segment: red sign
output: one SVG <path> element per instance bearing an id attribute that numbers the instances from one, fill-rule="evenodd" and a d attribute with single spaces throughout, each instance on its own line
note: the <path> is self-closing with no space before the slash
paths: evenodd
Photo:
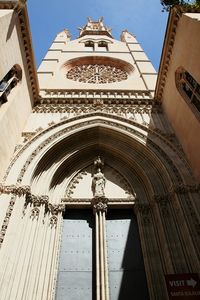
<path id="1" fill-rule="evenodd" d="M 200 282 L 199 277 L 197 273 L 187 273 L 183 274 L 173 274 L 165 275 L 165 277 L 169 298 L 171 300 L 175 300 L 173 299 L 180 300 L 195 300 L 200 299 Z"/>

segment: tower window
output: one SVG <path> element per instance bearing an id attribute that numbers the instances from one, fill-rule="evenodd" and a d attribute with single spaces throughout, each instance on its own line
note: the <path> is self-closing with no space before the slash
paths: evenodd
<path id="1" fill-rule="evenodd" d="M 194 79 L 192 75 L 183 68 L 182 67 L 178 69 L 175 74 L 176 85 L 179 92 L 187 103 L 191 106 L 192 110 L 194 107 L 195 111 L 196 111 L 200 112 L 200 84 Z"/>
<path id="2" fill-rule="evenodd" d="M 19 65 L 14 65 L 4 77 L 0 82 L 0 105 L 1 105 L 6 102 L 7 102 L 7 98 L 12 89 L 14 88 L 21 79 L 22 77 L 22 71 Z"/>
<path id="3" fill-rule="evenodd" d="M 108 47 L 107 42 L 103 41 L 99 41 L 101 42 L 98 42 L 98 51 L 103 51 L 101 52 L 108 51 Z"/>
<path id="4" fill-rule="evenodd" d="M 88 49 L 86 50 L 94 51 L 94 42 L 92 41 L 88 41 L 86 42 L 85 43 L 85 47 Z"/>

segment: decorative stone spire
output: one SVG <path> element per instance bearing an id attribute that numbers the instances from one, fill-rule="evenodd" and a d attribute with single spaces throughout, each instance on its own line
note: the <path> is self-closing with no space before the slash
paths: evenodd
<path id="1" fill-rule="evenodd" d="M 94 21 L 90 18 L 88 18 L 88 22 L 87 23 L 84 27 L 80 28 L 77 28 L 80 30 L 79 37 L 81 37 L 87 35 L 106 35 L 112 38 L 111 31 L 111 29 L 108 29 L 103 23 L 103 17 L 101 17 L 98 21 Z"/>
<path id="2" fill-rule="evenodd" d="M 122 42 L 131 43 L 138 43 L 134 35 L 134 34 L 131 33 L 126 29 L 122 31 L 120 38 Z"/>
<path id="3" fill-rule="evenodd" d="M 65 42 L 70 41 L 71 37 L 71 35 L 68 29 L 64 29 L 62 32 L 58 33 L 54 41 L 55 42 Z"/>

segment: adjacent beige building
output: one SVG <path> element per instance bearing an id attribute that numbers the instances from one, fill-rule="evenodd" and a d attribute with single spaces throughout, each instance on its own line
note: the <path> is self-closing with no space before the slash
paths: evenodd
<path id="1" fill-rule="evenodd" d="M 76 300 L 169 299 L 164 276 L 169 274 L 198 273 L 200 268 L 199 215 L 199 181 L 200 175 L 199 144 L 200 92 L 199 61 L 200 45 L 198 36 L 200 14 L 198 10 L 185 11 L 179 6 L 170 11 L 158 77 L 154 68 L 134 35 L 126 30 L 121 35 L 120 41 L 113 38 L 111 30 L 106 27 L 102 18 L 96 21 L 89 18 L 76 39 L 71 39 L 70 32 L 66 29 L 58 33 L 36 73 L 26 5 L 16 1 L 0 1 L 0 54 L 0 120 L 1 128 L 0 161 L 1 165 L 0 176 L 1 181 L 0 190 L 0 300 L 22 299 L 27 300 L 67 299 Z"/>

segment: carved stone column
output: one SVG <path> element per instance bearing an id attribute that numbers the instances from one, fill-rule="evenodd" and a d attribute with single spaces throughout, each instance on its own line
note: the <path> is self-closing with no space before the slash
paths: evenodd
<path id="1" fill-rule="evenodd" d="M 92 203 L 95 216 L 96 236 L 96 299 L 99 300 L 109 300 L 108 274 L 107 257 L 106 237 L 105 222 L 105 215 L 107 211 L 107 207 L 108 199 L 104 197 L 96 197 L 92 199 Z"/>
<path id="2" fill-rule="evenodd" d="M 2 242 L 2 247 L 0 252 L 1 260 L 0 284 L 3 288 L 0 289 L 0 299 L 4 300 L 9 299 L 28 299 L 32 300 L 37 298 L 42 300 L 49 299 L 53 299 L 54 295 L 55 281 L 57 274 L 57 265 L 60 233 L 62 218 L 62 213 L 65 209 L 65 205 L 61 204 L 55 204 L 49 203 L 49 199 L 47 195 L 33 195 L 29 186 L 17 186 L 13 185 L 7 186 L 0 185 L 0 194 L 12 195 L 6 213 L 0 233 L 0 245 Z M 4 241 L 5 232 L 6 236 Z"/>
<path id="3" fill-rule="evenodd" d="M 143 256 L 149 292 L 150 299 L 158 299 L 167 300 L 168 296 L 165 281 L 163 274 L 163 267 L 160 253 L 158 250 L 159 240 L 157 236 L 157 230 L 156 228 L 158 224 L 154 224 L 153 212 L 150 203 L 138 203 L 138 200 L 134 206 L 134 211 L 136 215 L 139 228 L 142 249 L 143 251 Z"/>

